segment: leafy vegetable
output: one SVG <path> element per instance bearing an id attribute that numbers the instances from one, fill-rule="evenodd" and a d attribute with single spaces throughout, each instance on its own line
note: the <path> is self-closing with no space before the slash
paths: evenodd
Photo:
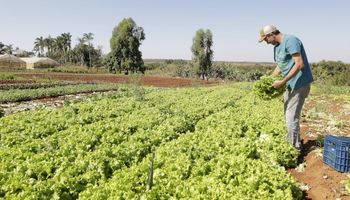
<path id="1" fill-rule="evenodd" d="M 277 97 L 281 96 L 286 89 L 286 86 L 284 86 L 278 89 L 276 89 L 271 85 L 275 82 L 273 81 L 279 80 L 282 78 L 278 76 L 273 77 L 271 76 L 262 76 L 259 80 L 254 83 L 253 88 L 253 93 L 260 98 L 264 100 L 270 100 Z"/>
<path id="2" fill-rule="evenodd" d="M 145 92 L 142 101 L 135 98 L 133 92 L 127 92 L 123 95 L 119 93 L 101 98 L 72 103 L 60 109 L 44 109 L 20 113 L 0 118 L 0 198 L 9 199 L 224 199 L 301 199 L 301 192 L 289 174 L 284 170 L 284 166 L 296 166 L 298 153 L 284 138 L 285 131 L 282 106 L 276 106 L 280 101 L 273 99 L 272 105 L 258 99 L 254 99 L 249 88 L 220 86 L 207 88 L 195 88 L 163 90 L 155 89 Z M 155 153 L 153 180 L 153 188 L 149 189 L 151 154 Z"/>

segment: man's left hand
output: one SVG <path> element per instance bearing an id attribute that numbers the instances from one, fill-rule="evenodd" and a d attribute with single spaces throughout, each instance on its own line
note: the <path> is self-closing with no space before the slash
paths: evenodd
<path id="1" fill-rule="evenodd" d="M 271 85 L 276 89 L 278 89 L 282 87 L 285 83 L 283 80 L 277 80 Z"/>

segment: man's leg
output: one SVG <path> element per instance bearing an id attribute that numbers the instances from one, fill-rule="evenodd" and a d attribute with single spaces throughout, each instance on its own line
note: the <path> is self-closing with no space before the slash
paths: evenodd
<path id="1" fill-rule="evenodd" d="M 301 148 L 300 135 L 300 117 L 302 108 L 305 101 L 305 99 L 308 95 L 310 91 L 310 85 L 302 87 L 296 90 L 291 91 L 287 90 L 284 95 L 284 108 L 287 130 L 287 134 L 286 138 L 289 143 L 295 147 L 299 149 Z"/>

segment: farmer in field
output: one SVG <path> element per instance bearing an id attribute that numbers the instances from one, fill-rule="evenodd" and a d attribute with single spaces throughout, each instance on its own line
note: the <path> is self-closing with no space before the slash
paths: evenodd
<path id="1" fill-rule="evenodd" d="M 288 132 L 286 137 L 287 141 L 295 147 L 301 150 L 302 146 L 300 139 L 300 115 L 304 102 L 310 91 L 310 85 L 313 80 L 313 78 L 304 47 L 300 39 L 292 35 L 282 34 L 275 26 L 267 25 L 260 29 L 260 35 L 259 42 L 265 41 L 266 43 L 274 46 L 274 61 L 278 64 L 271 75 L 275 76 L 281 74 L 283 78 L 282 80 L 275 81 L 272 86 L 277 89 L 286 84 L 288 88 L 284 94 L 284 110 L 286 123 Z"/>

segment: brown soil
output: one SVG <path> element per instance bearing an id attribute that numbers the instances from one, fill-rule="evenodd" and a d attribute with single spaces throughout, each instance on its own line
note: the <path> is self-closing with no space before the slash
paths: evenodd
<path id="1" fill-rule="evenodd" d="M 305 104 L 304 109 L 303 119 L 301 123 L 301 135 L 305 149 L 306 149 L 302 156 L 303 161 L 306 165 L 304 171 L 298 172 L 297 168 L 288 170 L 291 174 L 300 183 L 306 184 L 310 188 L 307 192 L 306 190 L 304 199 L 320 200 L 329 199 L 350 200 L 350 196 L 345 195 L 345 180 L 349 179 L 348 174 L 339 172 L 323 162 L 322 153 L 317 142 L 316 138 L 321 135 L 331 134 L 334 135 L 350 136 L 350 131 L 349 104 L 343 101 L 337 100 L 332 100 L 330 97 L 315 95 L 308 98 Z M 333 122 L 342 122 L 337 124 Z"/>

